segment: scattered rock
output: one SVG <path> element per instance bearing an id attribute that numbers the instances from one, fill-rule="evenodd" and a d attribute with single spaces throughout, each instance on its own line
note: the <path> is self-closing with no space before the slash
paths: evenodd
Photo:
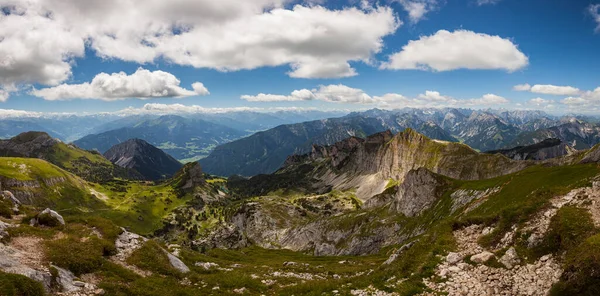
<path id="1" fill-rule="evenodd" d="M 494 255 L 494 254 L 487 251 L 482 252 L 482 253 L 471 256 L 470 260 L 476 263 L 484 263 L 488 261 L 495 256 Z"/>
<path id="2" fill-rule="evenodd" d="M 382 265 L 388 265 L 394 262 L 398 257 L 401 254 L 405 251 L 412 247 L 418 240 L 416 240 L 406 244 L 401 247 L 390 256 Z"/>
<path id="3" fill-rule="evenodd" d="M 247 290 L 247 288 L 243 287 L 242 288 L 234 289 L 233 292 L 237 294 L 244 294 Z"/>
<path id="4" fill-rule="evenodd" d="M 451 252 L 446 256 L 446 262 L 449 264 L 453 265 L 459 263 L 464 258 L 459 253 Z"/>
<path id="5" fill-rule="evenodd" d="M 503 264 L 506 268 L 510 269 L 519 264 L 520 260 L 518 255 L 514 247 L 510 247 L 506 252 L 499 260 L 499 262 Z"/>
<path id="6" fill-rule="evenodd" d="M 103 290 L 99 291 L 95 285 L 76 280 L 74 274 L 67 270 L 51 264 L 51 268 L 56 269 L 57 273 L 55 280 L 62 292 L 82 292 L 82 294 L 72 294 L 75 295 L 86 295 L 89 293 L 103 292 Z"/>
<path id="7" fill-rule="evenodd" d="M 219 266 L 220 265 L 215 263 L 209 262 L 197 262 L 193 265 L 204 268 L 206 270 L 210 270 L 212 268 L 218 268 Z"/>

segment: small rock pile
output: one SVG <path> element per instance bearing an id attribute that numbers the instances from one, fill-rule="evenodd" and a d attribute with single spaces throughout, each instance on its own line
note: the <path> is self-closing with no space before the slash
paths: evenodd
<path id="1" fill-rule="evenodd" d="M 562 273 L 560 266 L 552 256 L 548 255 L 541 258 L 533 264 L 529 264 L 520 266 L 515 266 L 510 269 L 489 267 L 481 264 L 473 265 L 462 262 L 452 264 L 447 260 L 437 268 L 436 275 L 448 281 L 437 283 L 429 280 L 424 280 L 427 287 L 435 291 L 448 293 L 450 295 L 546 295 L 554 283 L 558 281 Z M 436 295 L 427 293 L 423 295 Z"/>
<path id="2" fill-rule="evenodd" d="M 497 256 L 480 246 L 477 241 L 480 236 L 490 233 L 493 229 L 477 225 L 473 225 L 453 232 L 460 251 L 456 253 L 450 252 L 436 269 L 436 275 L 424 280 L 425 285 L 436 293 L 426 293 L 421 295 L 437 295 L 437 293 L 446 293 L 451 296 L 458 295 L 546 295 L 554 283 L 558 282 L 563 272 L 559 263 L 550 255 L 543 256 L 539 260 L 532 264 L 521 265 L 521 259 L 514 247 L 511 247 L 496 261 L 505 267 L 492 267 L 485 265 Z M 506 245 L 513 239 L 506 239 Z M 437 277 L 443 281 L 434 281 Z M 513 235 L 514 230 L 507 233 Z"/>

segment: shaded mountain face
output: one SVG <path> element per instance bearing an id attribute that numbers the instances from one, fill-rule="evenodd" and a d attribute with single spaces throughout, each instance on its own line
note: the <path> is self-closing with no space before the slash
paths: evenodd
<path id="1" fill-rule="evenodd" d="M 57 139 L 53 138 L 46 133 L 42 132 L 26 132 L 7 140 L 0 140 L 0 157 L 18 157 L 37 158 L 45 160 L 55 165 L 79 176 L 89 181 L 100 182 L 109 180 L 115 177 L 137 179 L 140 177 L 137 173 L 119 167 L 114 165 L 101 155 L 95 152 L 83 150 L 73 145 L 66 144 Z"/>
<path id="2" fill-rule="evenodd" d="M 508 149 L 489 151 L 485 153 L 492 154 L 501 154 L 506 156 L 509 158 L 517 160 L 542 160 L 560 157 L 571 153 L 574 149 L 559 139 L 551 138 L 542 141 L 538 143 L 527 146 L 519 146 L 514 148 Z"/>
<path id="3" fill-rule="evenodd" d="M 205 156 L 216 145 L 234 140 L 248 134 L 248 133 L 230 128 L 217 124 L 198 119 L 190 119 L 179 116 L 175 116 L 169 115 L 143 121 L 132 127 L 126 127 L 93 135 L 89 135 L 81 139 L 74 142 L 77 146 L 90 150 L 94 149 L 103 153 L 115 145 L 134 138 L 142 139 L 163 150 L 177 159 L 183 161 L 194 160 Z"/>
<path id="4" fill-rule="evenodd" d="M 141 174 L 147 180 L 156 180 L 168 178 L 172 176 L 182 167 L 181 163 L 166 153 L 143 140 L 139 139 L 132 139 L 114 146 L 104 153 L 104 156 L 113 163 L 121 167 L 134 170 Z"/>
<path id="5" fill-rule="evenodd" d="M 432 121 L 425 121 L 409 114 L 395 115 L 391 113 L 381 117 L 350 116 L 281 126 L 219 146 L 206 158 L 199 161 L 208 173 L 224 176 L 236 175 L 250 176 L 263 173 L 271 173 L 281 167 L 287 157 L 292 154 L 300 154 L 309 152 L 313 144 L 324 145 L 330 145 L 351 136 L 363 138 L 371 134 L 387 130 L 398 132 L 410 127 L 426 135 L 446 141 L 456 141 L 453 137 Z"/>

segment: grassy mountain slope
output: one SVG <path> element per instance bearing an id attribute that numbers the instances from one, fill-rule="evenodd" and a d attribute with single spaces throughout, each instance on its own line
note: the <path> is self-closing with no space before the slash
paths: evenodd
<path id="1" fill-rule="evenodd" d="M 116 177 L 126 178 L 130 177 L 134 178 L 139 177 L 134 173 L 116 166 L 98 153 L 84 150 L 72 145 L 64 143 L 49 136 L 48 134 L 40 132 L 26 132 L 7 140 L 0 140 L 0 156 L 7 157 L 27 157 L 43 159 L 79 176 L 87 180 L 96 182 L 109 180 Z"/>

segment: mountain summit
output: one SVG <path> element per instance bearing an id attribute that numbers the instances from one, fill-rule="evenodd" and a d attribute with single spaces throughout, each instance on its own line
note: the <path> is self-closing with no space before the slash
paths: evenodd
<path id="1" fill-rule="evenodd" d="M 183 165 L 174 158 L 145 141 L 140 139 L 132 139 L 114 146 L 107 151 L 104 156 L 113 163 L 121 167 L 132 169 L 138 172 L 148 180 L 157 180 L 170 177 L 178 171 Z"/>

